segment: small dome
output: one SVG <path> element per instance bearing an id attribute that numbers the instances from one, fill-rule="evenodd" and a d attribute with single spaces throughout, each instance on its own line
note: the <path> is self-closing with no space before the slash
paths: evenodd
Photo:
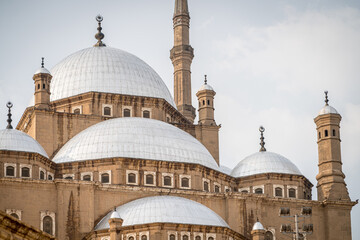
<path id="1" fill-rule="evenodd" d="M 320 110 L 318 115 L 330 114 L 330 113 L 334 114 L 338 114 L 337 110 L 331 106 L 330 105 L 326 105 Z"/>
<path id="2" fill-rule="evenodd" d="M 208 84 L 203 84 L 198 91 L 207 90 L 209 90 L 214 91 L 212 87 Z"/>
<path id="3" fill-rule="evenodd" d="M 263 225 L 259 222 L 256 222 L 253 227 L 252 230 L 264 230 L 264 229 Z"/>
<path id="4" fill-rule="evenodd" d="M 160 98 L 164 99 L 176 109 L 176 105 L 166 85 L 157 73 L 147 64 L 136 56 L 121 50 L 109 47 L 91 47 L 79 51 L 69 56 L 56 65 L 52 70 L 51 95 L 51 101 L 62 99 L 88 92 L 96 92 L 109 93 Z"/>
<path id="5" fill-rule="evenodd" d="M 110 214 L 112 215 L 108 218 L 111 219 L 121 219 L 121 218 L 118 212 L 117 211 L 114 211 Z"/>
<path id="6" fill-rule="evenodd" d="M 172 196 L 154 196 L 138 199 L 130 202 L 116 208 L 116 210 L 120 215 L 124 221 L 122 226 L 129 226 L 156 223 L 167 223 L 184 224 L 210 226 L 229 227 L 227 223 L 218 215 L 210 209 L 199 203 L 185 198 Z M 95 230 L 109 229 L 108 221 L 112 212 L 110 212 L 96 225 Z"/>
<path id="7" fill-rule="evenodd" d="M 287 174 L 302 175 L 298 168 L 289 160 L 279 154 L 265 151 L 261 151 L 251 155 L 240 161 L 237 165 L 232 171 L 231 175 L 234 177 L 242 177 L 266 173 L 282 173 Z"/>
<path id="8" fill-rule="evenodd" d="M 24 152 L 37 153 L 47 158 L 49 157 L 43 148 L 37 141 L 27 134 L 18 130 L 14 129 L 2 129 L 4 130 L 0 130 L 0 150 L 16 151 L 20 152 Z"/>
<path id="9" fill-rule="evenodd" d="M 218 165 L 207 149 L 195 138 L 186 132 L 170 124 L 157 120 L 145 118 L 117 118 L 101 122 L 90 127 L 81 132 L 67 142 L 53 158 L 53 162 L 60 163 L 82 161 L 117 157 L 145 159 L 174 162 L 181 162 L 199 164 L 213 169 L 218 170 Z"/>
<path id="10" fill-rule="evenodd" d="M 39 68 L 34 74 L 35 75 L 36 74 L 43 73 L 47 74 L 51 74 L 49 70 L 43 67 Z"/>

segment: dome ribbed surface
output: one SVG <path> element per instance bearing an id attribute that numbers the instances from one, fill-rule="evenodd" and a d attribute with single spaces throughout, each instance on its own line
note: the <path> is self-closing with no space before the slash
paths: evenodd
<path id="1" fill-rule="evenodd" d="M 116 208 L 116 210 L 124 221 L 122 226 L 129 226 L 146 224 L 157 223 L 167 223 L 184 224 L 210 226 L 229 227 L 227 223 L 218 215 L 210 209 L 203 205 L 197 202 L 184 198 L 172 196 L 154 196 L 138 199 L 130 202 Z M 110 212 L 96 225 L 95 230 L 108 229 L 109 225 L 108 221 L 113 211 Z"/>
<path id="2" fill-rule="evenodd" d="M 51 101 L 62 99 L 88 92 L 98 92 L 140 96 L 159 98 L 165 99 L 171 105 L 176 108 L 174 101 L 168 89 L 163 81 L 157 73 L 146 63 L 134 55 L 118 49 L 107 47 L 91 47 L 79 51 L 69 56 L 56 65 L 51 71 L 53 77 L 51 83 Z"/>
<path id="3" fill-rule="evenodd" d="M 234 177 L 242 177 L 266 173 L 282 173 L 287 174 L 302 175 L 299 169 L 291 161 L 279 154 L 265 151 L 261 151 L 263 152 L 258 152 L 247 157 L 238 163 L 236 167 L 232 171 L 231 175 Z"/>
<path id="4" fill-rule="evenodd" d="M 37 141 L 27 134 L 18 130 L 14 129 L 2 129 L 4 130 L 0 130 L 0 150 L 16 151 L 20 152 L 24 152 L 37 153 L 47 158 L 49 157 L 43 148 Z"/>
<path id="5" fill-rule="evenodd" d="M 53 159 L 54 162 L 59 163 L 80 161 L 100 159 L 117 157 L 132 158 L 156 160 L 174 162 L 181 162 L 199 164 L 213 169 L 218 170 L 218 165 L 207 149 L 195 138 L 186 132 L 170 124 L 161 121 L 145 118 L 115 118 L 94 125 L 86 129 L 68 141 L 59 151 Z"/>

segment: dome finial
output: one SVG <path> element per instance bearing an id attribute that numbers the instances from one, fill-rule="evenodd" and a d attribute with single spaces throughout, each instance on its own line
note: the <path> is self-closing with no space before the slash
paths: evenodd
<path id="1" fill-rule="evenodd" d="M 104 34 L 100 31 L 102 30 L 101 23 L 103 20 L 103 18 L 100 14 L 96 16 L 96 19 L 98 23 L 98 29 L 97 27 L 98 32 L 95 36 L 95 38 L 99 41 L 93 46 L 97 47 L 106 46 L 102 41 L 103 37 L 104 39 Z"/>
<path id="2" fill-rule="evenodd" d="M 260 145 L 261 147 L 259 151 L 262 152 L 262 151 L 266 151 L 266 148 L 264 147 L 265 145 L 263 133 L 265 130 L 266 129 L 262 126 L 260 126 L 259 130 L 261 134 L 260 141 L 261 139 Z"/>
<path id="3" fill-rule="evenodd" d="M 11 113 L 11 109 L 13 105 L 9 100 L 6 105 L 8 109 L 8 115 L 7 113 L 8 118 L 7 120 L 8 124 L 6 128 L 7 129 L 13 129 L 12 125 L 11 124 L 12 120 L 11 118 L 12 114 Z"/>
<path id="4" fill-rule="evenodd" d="M 42 68 L 44 68 L 44 57 L 42 57 L 41 69 Z"/>
<path id="5" fill-rule="evenodd" d="M 328 101 L 329 103 L 328 96 L 328 91 L 324 91 L 325 95 L 325 101 L 327 107 L 328 105 Z"/>
<path id="6" fill-rule="evenodd" d="M 205 76 L 204 81 L 205 86 L 207 83 L 207 75 L 205 73 L 204 78 Z"/>

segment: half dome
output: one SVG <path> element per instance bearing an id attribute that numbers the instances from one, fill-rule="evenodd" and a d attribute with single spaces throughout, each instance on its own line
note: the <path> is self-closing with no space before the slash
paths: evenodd
<path id="1" fill-rule="evenodd" d="M 18 130 L 14 129 L 2 129 L 4 130 L 0 130 L 0 150 L 16 151 L 20 152 L 24 152 L 37 153 L 47 158 L 49 157 L 43 148 L 37 141 L 27 134 Z"/>
<path id="2" fill-rule="evenodd" d="M 287 174 L 302 175 L 299 169 L 288 159 L 279 154 L 265 151 L 261 151 L 251 155 L 247 157 L 238 163 L 236 167 L 232 170 L 231 175 L 234 177 L 242 177 L 266 173 L 280 173 Z"/>
<path id="3" fill-rule="evenodd" d="M 172 196 L 154 196 L 138 199 L 130 202 L 116 208 L 116 210 L 123 220 L 122 226 L 129 226 L 146 224 L 157 223 L 167 223 L 184 224 L 210 226 L 229 227 L 227 223 L 218 215 L 210 209 L 199 203 L 185 198 Z M 108 221 L 113 211 L 111 211 L 96 225 L 95 230 L 108 229 L 109 225 Z"/>
<path id="4" fill-rule="evenodd" d="M 145 159 L 174 162 L 181 162 L 199 164 L 213 169 L 218 170 L 218 165 L 207 149 L 195 138 L 186 132 L 170 124 L 161 121 L 145 118 L 117 118 L 101 122 L 90 127 L 81 132 L 67 142 L 59 151 L 52 160 L 57 163 L 72 162 L 118 157 Z"/>
<path id="5" fill-rule="evenodd" d="M 53 101 L 69 97 L 88 92 L 98 92 L 140 96 L 159 98 L 165 99 L 171 105 L 176 108 L 174 101 L 168 89 L 163 81 L 157 73 L 146 63 L 137 57 L 127 52 L 117 49 L 109 47 L 91 47 L 79 51 L 67 57 L 55 66 L 51 71 L 53 77 L 51 83 L 51 101 Z"/>

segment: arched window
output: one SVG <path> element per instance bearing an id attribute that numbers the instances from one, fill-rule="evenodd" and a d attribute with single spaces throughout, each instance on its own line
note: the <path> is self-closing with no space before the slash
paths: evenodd
<path id="1" fill-rule="evenodd" d="M 40 84 L 38 84 L 38 89 L 40 89 Z"/>
<path id="2" fill-rule="evenodd" d="M 165 176 L 164 179 L 164 186 L 171 186 L 172 184 L 172 180 L 170 176 Z"/>
<path id="3" fill-rule="evenodd" d="M 176 239 L 174 234 L 172 234 L 169 236 L 169 240 L 175 240 Z"/>
<path id="4" fill-rule="evenodd" d="M 263 192 L 262 188 L 256 188 L 255 190 L 255 194 L 263 194 Z"/>
<path id="5" fill-rule="evenodd" d="M 40 171 L 40 179 L 43 180 L 45 179 L 45 175 L 44 171 Z"/>
<path id="6" fill-rule="evenodd" d="M 214 240 L 214 238 L 213 237 L 209 237 L 208 240 Z"/>
<path id="7" fill-rule="evenodd" d="M 336 136 L 336 133 L 335 129 L 333 129 L 332 134 L 334 136 Z"/>
<path id="8" fill-rule="evenodd" d="M 73 113 L 76 114 L 80 114 L 80 109 L 78 108 L 76 109 L 75 109 Z"/>
<path id="9" fill-rule="evenodd" d="M 91 175 L 84 175 L 82 180 L 85 181 L 91 181 Z"/>
<path id="10" fill-rule="evenodd" d="M 325 130 L 325 137 L 328 137 L 328 130 Z"/>
<path id="11" fill-rule="evenodd" d="M 141 240 L 147 240 L 147 236 L 146 235 L 142 235 Z"/>
<path id="12" fill-rule="evenodd" d="M 181 187 L 189 187 L 189 178 L 185 177 L 184 176 L 181 180 Z"/>
<path id="13" fill-rule="evenodd" d="M 210 100 L 207 100 L 207 105 L 210 105 Z"/>
<path id="14" fill-rule="evenodd" d="M 129 173 L 128 176 L 128 183 L 136 183 L 136 175 L 133 173 Z"/>
<path id="15" fill-rule="evenodd" d="M 15 217 L 13 218 L 19 219 L 19 216 L 15 213 L 11 213 L 10 216 Z"/>
<path id="16" fill-rule="evenodd" d="M 147 176 L 146 174 L 146 184 L 154 184 L 154 176 L 152 174 L 148 174 Z"/>
<path id="17" fill-rule="evenodd" d="M 206 181 L 204 181 L 204 191 L 208 192 L 209 190 L 209 183 Z"/>
<path id="18" fill-rule="evenodd" d="M 196 240 L 201 240 L 201 237 L 200 236 L 196 236 L 195 239 Z"/>
<path id="19" fill-rule="evenodd" d="M 291 198 L 295 198 L 296 196 L 296 190 L 294 188 L 290 188 L 289 191 L 289 197 Z"/>
<path id="20" fill-rule="evenodd" d="M 6 176 L 15 176 L 15 168 L 12 166 L 7 166 L 6 169 Z"/>
<path id="21" fill-rule="evenodd" d="M 104 107 L 104 115 L 107 116 L 111 116 L 111 108 L 109 107 Z"/>
<path id="22" fill-rule="evenodd" d="M 132 237 L 129 237 L 129 240 L 134 240 L 134 237 L 130 236 Z"/>
<path id="23" fill-rule="evenodd" d="M 72 180 L 74 178 L 72 176 L 68 176 L 63 179 L 69 180 Z"/>
<path id="24" fill-rule="evenodd" d="M 150 118 L 150 111 L 146 110 L 144 111 L 143 112 L 143 118 Z"/>
<path id="25" fill-rule="evenodd" d="M 123 113 L 123 117 L 130 117 L 131 116 L 131 112 L 130 109 L 124 109 Z"/>
<path id="26" fill-rule="evenodd" d="M 220 187 L 217 185 L 216 184 L 214 189 L 216 193 L 219 193 L 220 191 Z"/>
<path id="27" fill-rule="evenodd" d="M 189 240 L 189 237 L 187 235 L 183 235 L 182 240 Z"/>
<path id="28" fill-rule="evenodd" d="M 43 89 L 45 89 L 45 84 L 43 84 Z"/>
<path id="29" fill-rule="evenodd" d="M 205 105 L 205 100 L 203 100 L 203 105 Z"/>
<path id="30" fill-rule="evenodd" d="M 108 177 L 110 177 L 108 173 L 105 173 L 101 174 L 101 182 L 104 183 L 109 183 L 110 182 L 110 178 Z"/>
<path id="31" fill-rule="evenodd" d="M 52 232 L 53 226 L 53 222 L 51 217 L 49 216 L 45 216 L 43 219 L 43 231 L 51 235 L 53 234 L 53 230 Z"/>
<path id="32" fill-rule="evenodd" d="M 273 240 L 274 239 L 273 234 L 271 231 L 266 231 L 264 240 Z"/>
<path id="33" fill-rule="evenodd" d="M 53 179 L 52 175 L 48 175 L 48 180 L 53 180 Z"/>
<path id="34" fill-rule="evenodd" d="M 321 137 L 321 132 L 319 132 L 318 134 L 319 136 L 319 140 Z"/>
<path id="35" fill-rule="evenodd" d="M 282 197 L 283 196 L 282 189 L 283 188 L 277 187 L 275 189 L 275 196 L 280 197 Z"/>
<path id="36" fill-rule="evenodd" d="M 21 176 L 24 177 L 30 177 L 30 168 L 26 167 L 22 167 L 21 170 Z"/>

